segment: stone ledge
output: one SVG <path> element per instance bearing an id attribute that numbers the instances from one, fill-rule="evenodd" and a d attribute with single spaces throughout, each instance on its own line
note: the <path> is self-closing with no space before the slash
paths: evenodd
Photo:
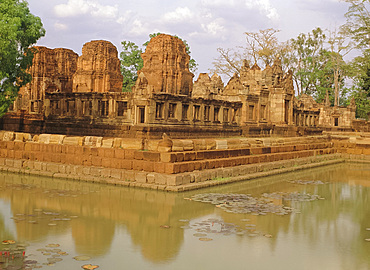
<path id="1" fill-rule="evenodd" d="M 153 173 L 128 170 L 107 170 L 102 167 L 71 165 L 68 172 L 60 172 L 58 168 L 60 164 L 49 162 L 34 162 L 34 168 L 24 167 L 13 167 L 14 163 L 12 159 L 0 158 L 0 166 L 0 170 L 15 173 L 45 176 L 65 179 L 131 187 L 145 188 L 178 192 L 237 182 L 277 174 L 343 162 L 345 161 L 341 154 L 332 154 L 330 155 L 316 156 L 255 164 L 244 165 L 226 168 L 221 168 L 177 174 L 174 175 L 161 173 Z M 28 163 L 17 160 L 24 166 L 28 166 Z"/>

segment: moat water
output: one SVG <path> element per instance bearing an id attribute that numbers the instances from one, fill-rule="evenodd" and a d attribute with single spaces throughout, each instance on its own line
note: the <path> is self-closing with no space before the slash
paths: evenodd
<path id="1" fill-rule="evenodd" d="M 294 269 L 357 269 L 370 269 L 370 164 L 340 164 L 320 168 L 184 193 L 170 193 L 69 181 L 40 177 L 9 174 L 0 174 L 0 228 L 1 242 L 0 269 L 80 269 L 85 265 L 95 265 L 102 269 Z M 245 198 L 263 198 L 266 207 L 259 211 L 253 211 L 261 201 L 245 201 Z M 212 200 L 217 197 L 227 196 L 229 202 Z M 200 193 L 208 199 L 199 202 Z M 274 206 L 280 207 L 278 211 L 271 213 Z"/>

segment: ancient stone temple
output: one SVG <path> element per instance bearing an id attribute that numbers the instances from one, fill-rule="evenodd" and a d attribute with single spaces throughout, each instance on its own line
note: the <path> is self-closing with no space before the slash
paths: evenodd
<path id="1" fill-rule="evenodd" d="M 15 105 L 15 110 L 24 110 L 30 113 L 38 113 L 42 112 L 43 101 L 45 98 L 45 93 L 56 92 L 72 92 L 72 77 L 76 70 L 77 66 L 77 61 L 78 55 L 71 50 L 67 49 L 51 49 L 44 47 L 35 47 L 36 51 L 33 61 L 33 64 L 29 71 L 32 77 L 32 82 L 19 90 L 19 97 Z"/>
<path id="2" fill-rule="evenodd" d="M 99 40 L 97 41 L 92 41 L 84 45 L 82 49 L 82 54 L 78 59 L 77 66 L 77 70 L 73 76 L 73 92 L 122 92 L 122 87 L 123 77 L 120 71 L 120 62 L 118 58 L 118 52 L 115 46 L 111 42 Z"/>
<path id="3" fill-rule="evenodd" d="M 317 104 L 311 97 L 303 95 L 298 99 L 294 98 L 292 71 L 283 72 L 280 59 L 276 58 L 272 66 L 261 69 L 257 64 L 251 65 L 245 60 L 239 75 L 235 74 L 225 86 L 218 74 L 201 73 L 193 84 L 193 75 L 189 70 L 189 58 L 184 43 L 177 37 L 162 34 L 152 38 L 143 54 L 144 66 L 138 73 L 138 79 L 131 92 L 122 93 L 122 76 L 116 47 L 108 41 L 92 41 L 84 44 L 81 57 L 70 50 L 39 47 L 30 70 L 33 77 L 32 82 L 22 89 L 13 107 L 0 123 L 3 129 L 25 132 L 91 136 L 152 138 L 160 138 L 165 135 L 174 138 L 187 138 L 245 136 L 291 136 L 307 134 L 319 134 L 326 129 L 351 130 L 355 114 L 354 104 L 346 108 L 332 107 L 328 104 Z"/>
<path id="4" fill-rule="evenodd" d="M 151 39 L 144 53 L 141 55 L 144 62 L 144 67 L 138 72 L 139 78 L 136 88 L 137 94 L 148 95 L 152 93 L 163 93 L 179 95 L 191 95 L 193 83 L 192 81 L 194 76 L 189 70 L 189 63 L 190 57 L 186 52 L 185 43 L 180 39 L 173 36 L 163 34 Z"/>

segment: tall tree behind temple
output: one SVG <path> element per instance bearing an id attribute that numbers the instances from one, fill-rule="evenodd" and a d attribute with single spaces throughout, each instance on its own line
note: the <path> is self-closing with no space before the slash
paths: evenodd
<path id="1" fill-rule="evenodd" d="M 32 63 L 34 50 L 29 47 L 37 42 L 39 38 L 45 35 L 45 31 L 40 18 L 35 16 L 30 13 L 27 2 L 20 0 L 1 0 L 0 5 L 0 117 L 6 113 L 9 107 L 15 99 L 21 86 L 26 84 L 31 81 L 31 75 L 26 72 Z"/>

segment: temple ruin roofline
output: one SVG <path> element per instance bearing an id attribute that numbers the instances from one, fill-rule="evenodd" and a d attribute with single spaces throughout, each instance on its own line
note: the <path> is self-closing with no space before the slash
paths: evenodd
<path id="1" fill-rule="evenodd" d="M 284 73 L 278 58 L 263 70 L 255 63 L 251 68 L 246 60 L 239 75 L 235 74 L 225 85 L 217 74 L 200 73 L 197 79 L 193 82 L 194 75 L 189 70 L 190 57 L 186 52 L 185 44 L 178 38 L 163 33 L 151 39 L 142 55 L 144 66 L 138 73 L 138 80 L 130 93 L 122 93 L 123 77 L 120 70 L 120 62 L 117 49 L 110 41 L 94 40 L 83 45 L 81 56 L 68 49 L 39 47 L 39 52 L 35 54 L 30 72 L 32 76 L 32 82 L 20 89 L 18 97 L 0 123 L 3 129 L 8 130 L 45 133 L 123 137 L 137 137 L 160 138 L 164 132 L 173 138 L 223 136 L 291 136 L 313 134 L 320 134 L 325 130 L 354 130 L 355 108 L 354 103 L 347 107 L 331 107 L 326 104 L 317 104 L 312 97 L 302 95 L 299 99 L 294 96 L 294 89 L 291 71 Z"/>

